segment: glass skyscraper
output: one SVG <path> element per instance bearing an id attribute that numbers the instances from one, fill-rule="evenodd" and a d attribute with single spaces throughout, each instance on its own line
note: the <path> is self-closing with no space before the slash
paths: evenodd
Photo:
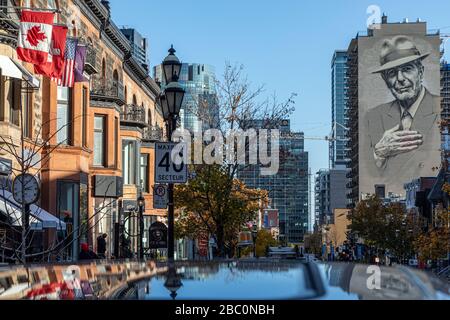
<path id="1" fill-rule="evenodd" d="M 181 124 L 182 128 L 186 129 L 192 132 L 199 131 L 209 127 L 213 127 L 218 123 L 219 119 L 217 103 L 217 98 L 215 82 L 216 80 L 214 67 L 205 64 L 187 63 L 183 63 L 180 74 L 179 81 L 186 91 L 182 108 L 180 112 Z M 154 78 L 156 82 L 160 82 L 162 90 L 165 86 L 162 65 L 159 65 L 154 68 Z M 201 122 L 198 117 L 199 106 L 208 106 L 208 110 L 204 111 L 209 113 L 209 119 L 215 119 L 209 123 Z"/>
<path id="2" fill-rule="evenodd" d="M 279 234 L 280 240 L 292 244 L 298 244 L 302 242 L 305 234 L 308 230 L 309 200 L 308 194 L 309 190 L 308 159 L 308 154 L 304 149 L 304 134 L 300 132 L 292 132 L 290 128 L 290 120 L 283 120 L 281 124 L 277 126 L 280 131 L 280 153 L 279 170 L 277 174 L 272 176 L 262 176 L 260 173 L 260 166 L 256 165 L 249 165 L 238 170 L 238 178 L 251 188 L 267 190 L 269 193 L 270 204 L 271 208 L 279 210 Z M 261 120 L 255 120 L 247 127 L 257 129 L 262 127 L 263 123 Z"/>
<path id="3" fill-rule="evenodd" d="M 148 66 L 149 66 L 148 55 L 149 48 L 148 47 L 148 40 L 141 35 L 136 29 L 128 28 L 122 28 L 121 31 L 129 41 L 132 47 L 132 54 L 135 59 L 149 71 Z"/>
<path id="4" fill-rule="evenodd" d="M 347 139 L 346 135 L 347 131 L 346 127 L 347 117 L 346 119 L 347 105 L 347 51 L 335 51 L 332 60 L 331 67 L 332 89 L 332 123 L 333 139 L 330 144 L 330 168 L 337 169 L 346 169 L 348 161 L 347 152 Z"/>

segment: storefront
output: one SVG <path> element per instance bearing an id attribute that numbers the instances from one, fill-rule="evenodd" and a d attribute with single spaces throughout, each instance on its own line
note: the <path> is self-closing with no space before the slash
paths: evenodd
<path id="1" fill-rule="evenodd" d="M 59 180 L 57 182 L 57 200 L 58 218 L 67 224 L 67 232 L 66 243 L 64 253 L 64 260 L 70 260 L 75 261 L 78 259 L 80 244 L 88 242 L 89 221 L 88 212 L 88 188 L 87 179 L 82 179 L 81 181 Z"/>
<path id="2" fill-rule="evenodd" d="M 118 241 L 116 233 L 116 225 L 120 223 L 120 204 L 118 199 L 123 195 L 123 181 L 122 177 L 114 176 L 106 176 L 96 175 L 94 178 L 94 197 L 92 221 L 93 229 L 93 246 L 96 252 L 98 252 L 98 246 L 97 239 L 106 233 L 106 257 L 110 258 L 112 256 L 116 255 L 116 241 Z"/>

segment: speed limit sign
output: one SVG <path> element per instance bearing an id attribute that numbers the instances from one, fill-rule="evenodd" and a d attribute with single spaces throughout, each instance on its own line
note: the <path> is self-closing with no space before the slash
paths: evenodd
<path id="1" fill-rule="evenodd" d="M 185 143 L 156 143 L 155 146 L 155 183 L 164 183 L 183 184 L 187 182 L 187 166 L 184 162 L 184 153 L 187 149 Z"/>

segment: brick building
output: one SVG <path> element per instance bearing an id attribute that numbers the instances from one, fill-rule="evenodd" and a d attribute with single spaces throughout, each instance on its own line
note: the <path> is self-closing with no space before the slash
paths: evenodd
<path id="1" fill-rule="evenodd" d="M 89 0 L 43 0 L 15 1 L 7 0 L 0 3 L 12 7 L 52 8 L 59 11 L 56 22 L 69 26 L 69 36 L 75 36 L 88 47 L 85 71 L 86 82 L 76 83 L 73 88 L 58 87 L 56 83 L 45 77 L 33 74 L 33 65 L 18 61 L 15 51 L 20 10 L 14 9 L 0 10 L 0 16 L 11 20 L 0 19 L 0 55 L 19 66 L 23 73 L 23 79 L 17 79 L 0 74 L 0 135 L 13 139 L 16 144 L 21 144 L 21 130 L 25 135 L 25 143 L 30 144 L 35 140 L 48 141 L 38 156 L 42 159 L 35 169 L 41 183 L 40 207 L 67 223 L 72 230 L 80 230 L 80 237 L 75 238 L 67 254 L 75 259 L 81 242 L 87 242 L 95 248 L 97 235 L 108 233 L 108 253 L 120 255 L 117 236 L 118 224 L 122 225 L 132 241 L 132 250 L 137 252 L 136 238 L 138 221 L 136 213 L 137 199 L 142 191 L 145 200 L 145 221 L 146 231 L 152 222 L 164 219 L 167 212 L 153 209 L 152 188 L 154 181 L 154 142 L 162 140 L 164 123 L 161 108 L 156 102 L 160 89 L 144 68 L 132 55 L 132 46 L 111 19 L 109 1 Z M 1 149 L 0 157 L 13 160 L 13 167 L 18 165 L 11 155 Z M 20 109 L 25 116 L 20 119 Z"/>

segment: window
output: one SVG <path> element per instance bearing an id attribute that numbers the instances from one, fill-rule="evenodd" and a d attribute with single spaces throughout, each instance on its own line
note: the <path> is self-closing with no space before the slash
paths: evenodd
<path id="1" fill-rule="evenodd" d="M 87 129 L 88 109 L 88 89 L 85 87 L 83 87 L 82 96 L 82 145 L 83 147 L 87 147 Z"/>
<path id="2" fill-rule="evenodd" d="M 105 124 L 106 116 L 100 116 L 96 115 L 94 118 L 94 166 L 101 166 L 105 167 L 106 165 L 105 138 L 106 137 L 105 132 Z"/>
<path id="3" fill-rule="evenodd" d="M 118 168 L 118 160 L 119 144 L 119 120 L 116 116 L 115 120 L 114 139 L 115 152 L 114 157 L 115 168 Z"/>
<path id="4" fill-rule="evenodd" d="M 9 122 L 12 124 L 19 126 L 20 125 L 20 121 L 21 89 L 21 80 L 15 79 L 10 79 L 9 84 L 9 89 L 7 98 L 8 100 L 10 113 L 9 114 Z"/>
<path id="5" fill-rule="evenodd" d="M 106 83 L 106 62 L 104 58 L 102 60 L 102 68 L 101 79 L 103 88 L 105 87 Z"/>
<path id="6" fill-rule="evenodd" d="M 23 121 L 23 131 L 24 137 L 28 138 L 32 138 L 32 110 L 31 93 L 27 92 L 23 92 L 22 95 L 22 99 Z"/>
<path id="7" fill-rule="evenodd" d="M 72 243 L 72 245 L 65 247 L 67 258 L 78 259 L 79 242 L 86 242 L 88 226 L 87 224 L 88 210 L 88 200 L 87 185 L 72 181 L 57 180 L 57 209 L 58 217 L 67 224 L 68 232 L 68 243 Z M 78 233 L 74 238 L 75 230 L 78 230 Z"/>
<path id="8" fill-rule="evenodd" d="M 57 94 L 57 144 L 71 145 L 71 122 L 72 112 L 71 89 L 64 87 L 58 87 Z"/>
<path id="9" fill-rule="evenodd" d="M 152 126 L 152 116 L 151 111 L 152 110 L 148 109 L 148 125 L 151 126 Z"/>
<path id="10" fill-rule="evenodd" d="M 8 8 L 3 8 L 7 6 L 8 6 L 8 1 L 6 0 L 0 0 L 0 12 L 3 12 L 6 16 L 8 13 Z"/>
<path id="11" fill-rule="evenodd" d="M 123 176 L 124 184 L 129 185 L 134 185 L 135 183 L 136 151 L 136 143 L 133 141 L 123 141 L 123 153 L 122 157 L 123 161 Z"/>
<path id="12" fill-rule="evenodd" d="M 148 170 L 149 158 L 149 154 L 141 154 L 140 159 L 140 170 L 141 188 L 142 192 L 149 193 L 149 187 Z"/>
<path id="13" fill-rule="evenodd" d="M 137 99 L 136 95 L 133 95 L 133 102 L 132 100 L 133 105 L 137 106 Z"/>

